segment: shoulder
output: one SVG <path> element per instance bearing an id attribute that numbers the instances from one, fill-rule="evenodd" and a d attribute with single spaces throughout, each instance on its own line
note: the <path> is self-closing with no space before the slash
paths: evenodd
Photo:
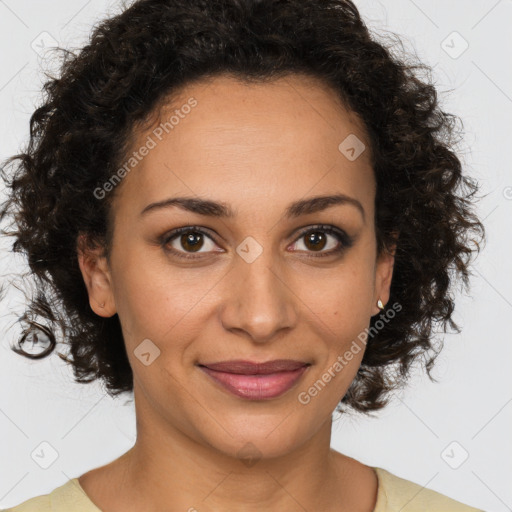
<path id="1" fill-rule="evenodd" d="M 46 495 L 37 496 L 29 499 L 25 501 L 20 504 L 8 509 L 1 509 L 0 512 L 51 512 L 51 501 L 50 494 L 44 494 Z"/>
<path id="2" fill-rule="evenodd" d="M 399 477 L 382 468 L 373 467 L 377 474 L 379 482 L 377 501 L 374 512 L 389 512 L 399 510 L 403 512 L 418 512 L 422 511 L 437 512 L 485 512 L 481 510 L 464 504 L 435 491 L 431 490 L 411 481 Z"/>
<path id="3" fill-rule="evenodd" d="M 77 477 L 68 481 L 47 494 L 34 497 L 27 500 L 18 505 L 8 509 L 0 510 L 0 512 L 71 512 L 101 512 L 89 499 L 79 484 Z"/>

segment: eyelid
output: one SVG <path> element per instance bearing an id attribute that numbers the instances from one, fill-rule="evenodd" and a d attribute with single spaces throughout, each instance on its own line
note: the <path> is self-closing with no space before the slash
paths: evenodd
<path id="1" fill-rule="evenodd" d="M 315 251 L 307 251 L 308 256 L 315 258 L 326 256 L 339 255 L 351 247 L 352 247 L 355 241 L 355 237 L 349 235 L 342 229 L 332 225 L 324 224 L 315 224 L 307 227 L 303 229 L 296 235 L 293 243 L 295 243 L 305 235 L 317 231 L 326 233 L 336 238 L 341 246 L 336 249 L 332 249 L 328 251 L 320 251 L 315 255 Z"/>
<path id="2" fill-rule="evenodd" d="M 316 256 L 314 251 L 306 251 L 311 254 L 305 257 L 319 258 L 318 257 L 340 254 L 353 245 L 355 238 L 349 235 L 342 229 L 332 225 L 322 224 L 315 224 L 300 229 L 294 237 L 292 244 L 295 244 L 302 237 L 310 232 L 321 231 L 337 238 L 341 247 L 327 251 L 319 251 Z M 211 229 L 195 225 L 188 225 L 168 231 L 158 238 L 159 244 L 164 247 L 181 234 L 189 232 L 200 233 L 209 237 L 212 241 L 218 245 L 216 238 L 217 234 L 213 235 Z M 189 259 L 197 259 L 202 258 L 201 254 L 211 254 L 212 251 L 204 253 L 189 253 L 172 249 L 165 249 L 166 251 L 176 254 L 178 258 Z"/>
<path id="3" fill-rule="evenodd" d="M 171 230 L 165 233 L 159 237 L 159 241 L 166 243 L 175 238 L 181 234 L 189 232 L 197 232 L 206 235 L 210 238 L 216 243 L 216 234 L 212 234 L 214 232 L 208 228 L 196 225 L 188 225 Z"/>

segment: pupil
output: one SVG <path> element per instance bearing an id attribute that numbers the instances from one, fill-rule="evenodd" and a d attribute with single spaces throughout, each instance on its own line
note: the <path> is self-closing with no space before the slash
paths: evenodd
<path id="1" fill-rule="evenodd" d="M 322 233 L 318 232 L 312 232 L 307 239 L 306 245 L 310 248 L 315 249 L 322 249 L 325 245 L 325 238 Z M 324 243 L 319 248 L 317 244 L 323 241 Z M 310 247 L 310 242 L 312 245 L 312 247 Z"/>
<path id="2" fill-rule="evenodd" d="M 187 249 L 196 250 L 200 249 L 202 245 L 201 240 L 197 240 L 201 237 L 196 234 L 190 233 L 182 236 L 182 241 L 183 247 Z"/>

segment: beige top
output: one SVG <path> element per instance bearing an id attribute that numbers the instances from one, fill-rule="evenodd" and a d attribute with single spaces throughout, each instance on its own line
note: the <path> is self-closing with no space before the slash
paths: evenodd
<path id="1" fill-rule="evenodd" d="M 435 491 L 425 488 L 418 484 L 401 478 L 381 468 L 373 467 L 378 477 L 378 490 L 376 506 L 373 512 L 485 512 L 461 503 Z M 34 497 L 12 508 L 7 509 L 0 512 L 102 512 L 91 500 L 79 484 L 78 477 L 68 481 L 48 494 Z"/>

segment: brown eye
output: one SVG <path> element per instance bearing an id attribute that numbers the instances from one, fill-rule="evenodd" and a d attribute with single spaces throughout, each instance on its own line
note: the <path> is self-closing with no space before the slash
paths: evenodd
<path id="1" fill-rule="evenodd" d="M 215 252 L 215 243 L 210 235 L 202 229 L 190 226 L 182 228 L 179 228 L 161 237 L 160 242 L 165 251 L 182 258 L 188 258 L 192 259 L 203 257 L 200 255 L 210 252 Z M 201 251 L 205 246 L 206 241 L 206 251 Z M 197 257 L 192 253 L 198 253 Z M 208 247 L 208 240 L 210 243 L 210 247 Z"/>
<path id="2" fill-rule="evenodd" d="M 305 245 L 310 249 L 314 251 L 321 250 L 325 247 L 327 238 L 323 232 L 315 231 L 305 236 L 305 241 L 306 239 Z"/>
<path id="3" fill-rule="evenodd" d="M 188 234 L 184 234 L 179 238 L 182 247 L 187 251 L 191 251 L 195 252 L 199 250 L 203 246 L 204 242 L 202 239 L 202 234 L 198 234 L 197 232 L 189 232 Z"/>
<path id="4" fill-rule="evenodd" d="M 216 244 L 211 235 L 201 228 L 193 226 L 187 226 L 175 230 L 160 237 L 160 244 L 165 251 L 179 258 L 190 259 L 195 259 L 200 258 L 204 255 L 213 252 L 222 252 L 215 249 Z M 299 236 L 294 244 L 295 245 L 303 243 L 305 249 L 299 248 L 299 250 L 308 253 L 308 256 L 315 257 L 329 256 L 340 253 L 352 246 L 355 240 L 337 227 L 320 225 L 303 231 Z M 207 250 L 202 251 L 203 247 Z M 297 250 L 296 246 L 293 250 Z"/>
<path id="5" fill-rule="evenodd" d="M 313 257 L 319 257 L 328 256 L 339 253 L 352 246 L 354 242 L 353 238 L 348 235 L 343 231 L 330 225 L 324 226 L 322 225 L 307 229 L 301 233 L 294 245 L 299 244 L 303 239 L 304 251 L 307 253 L 319 253 L 311 255 Z M 296 249 L 303 250 L 299 247 L 293 247 Z M 330 237 L 333 241 L 329 242 Z"/>

